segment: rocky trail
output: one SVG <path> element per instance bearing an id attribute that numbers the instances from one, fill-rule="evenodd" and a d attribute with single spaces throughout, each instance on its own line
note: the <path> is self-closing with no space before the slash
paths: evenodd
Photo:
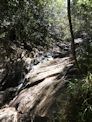
<path id="1" fill-rule="evenodd" d="M 53 46 L 54 47 L 46 52 L 37 50 L 36 51 L 34 57 L 26 56 L 25 52 L 22 52 L 21 54 L 21 58 L 23 62 L 24 70 L 20 72 L 22 72 L 22 74 L 20 80 L 17 80 L 13 78 L 11 78 L 12 73 L 8 76 L 4 74 L 5 72 L 2 68 L 0 71 L 0 80 L 1 78 L 0 85 L 0 108 L 1 106 L 0 113 L 0 122 L 25 122 L 26 119 L 26 122 L 42 122 L 47 121 L 47 117 L 48 119 L 52 113 L 53 110 L 52 109 L 54 105 L 55 100 L 58 96 L 67 86 L 68 82 L 67 77 L 69 76 L 69 72 L 71 75 L 71 71 L 70 71 L 74 65 L 74 61 L 71 59 L 70 54 L 70 45 L 68 45 L 64 43 L 64 44 Z M 15 76 L 18 77 L 18 74 Z M 10 79 L 12 80 L 8 80 L 8 78 Z M 6 76 L 6 81 L 5 79 Z M 7 88 L 5 87 L 8 86 Z"/>

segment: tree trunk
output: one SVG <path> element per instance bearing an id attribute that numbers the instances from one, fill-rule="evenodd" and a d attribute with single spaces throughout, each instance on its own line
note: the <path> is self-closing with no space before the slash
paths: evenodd
<path id="1" fill-rule="evenodd" d="M 80 72 L 81 72 L 77 59 L 76 54 L 75 47 L 74 36 L 72 24 L 71 15 L 71 6 L 70 1 L 72 0 L 67 0 L 67 11 L 68 15 L 69 25 L 71 36 L 71 51 L 72 57 L 75 61 L 76 65 Z"/>

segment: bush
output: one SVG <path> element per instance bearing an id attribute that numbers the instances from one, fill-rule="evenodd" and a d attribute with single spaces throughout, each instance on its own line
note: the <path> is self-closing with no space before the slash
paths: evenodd
<path id="1" fill-rule="evenodd" d="M 63 97 L 60 100 L 59 98 L 59 102 L 57 101 L 58 108 L 58 112 L 54 115 L 54 121 L 57 122 L 92 122 L 92 75 L 90 72 L 86 77 L 80 80 L 76 79 L 71 80 L 69 83 L 69 85 L 67 89 L 66 94 L 64 93 Z"/>

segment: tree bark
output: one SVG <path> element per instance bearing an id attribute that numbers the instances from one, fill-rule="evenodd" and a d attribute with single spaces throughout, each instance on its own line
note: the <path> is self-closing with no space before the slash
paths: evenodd
<path id="1" fill-rule="evenodd" d="M 76 54 L 75 47 L 74 36 L 72 23 L 71 16 L 71 0 L 67 0 L 67 11 L 68 15 L 69 25 L 71 36 L 71 51 L 72 57 L 75 61 L 76 65 L 80 72 L 81 72 L 77 59 Z"/>

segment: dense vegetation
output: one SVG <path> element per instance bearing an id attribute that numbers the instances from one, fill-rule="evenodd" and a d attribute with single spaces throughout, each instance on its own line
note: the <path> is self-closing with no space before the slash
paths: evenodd
<path id="1" fill-rule="evenodd" d="M 71 20 L 73 35 L 72 39 L 71 38 L 71 29 L 69 29 L 69 23 L 67 15 L 68 13 L 67 5 L 65 1 L 63 0 L 4 0 L 0 1 L 0 68 L 4 67 L 11 72 L 14 70 L 19 70 L 17 71 L 23 70 L 22 60 L 18 61 L 17 59 L 19 58 L 22 51 L 25 50 L 28 52 L 32 52 L 34 48 L 38 48 L 42 47 L 47 50 L 48 48 L 52 46 L 53 43 L 58 42 L 62 43 L 63 42 L 73 42 L 70 40 L 72 40 L 79 38 L 83 39 L 83 42 L 79 44 L 77 48 L 73 48 L 72 52 L 75 57 L 77 59 L 80 72 L 80 73 L 76 74 L 76 73 L 69 78 L 68 77 L 69 83 L 68 87 L 64 94 L 60 96 L 56 103 L 57 109 L 53 115 L 52 120 L 50 121 L 61 122 L 92 122 L 92 1 L 90 0 L 72 0 L 71 3 L 70 8 L 71 12 L 70 17 L 71 15 Z M 74 49 L 75 53 L 73 53 Z M 69 2 L 69 0 L 66 1 Z M 20 66 L 21 63 L 21 68 Z M 60 100 L 63 99 L 62 101 Z"/>

